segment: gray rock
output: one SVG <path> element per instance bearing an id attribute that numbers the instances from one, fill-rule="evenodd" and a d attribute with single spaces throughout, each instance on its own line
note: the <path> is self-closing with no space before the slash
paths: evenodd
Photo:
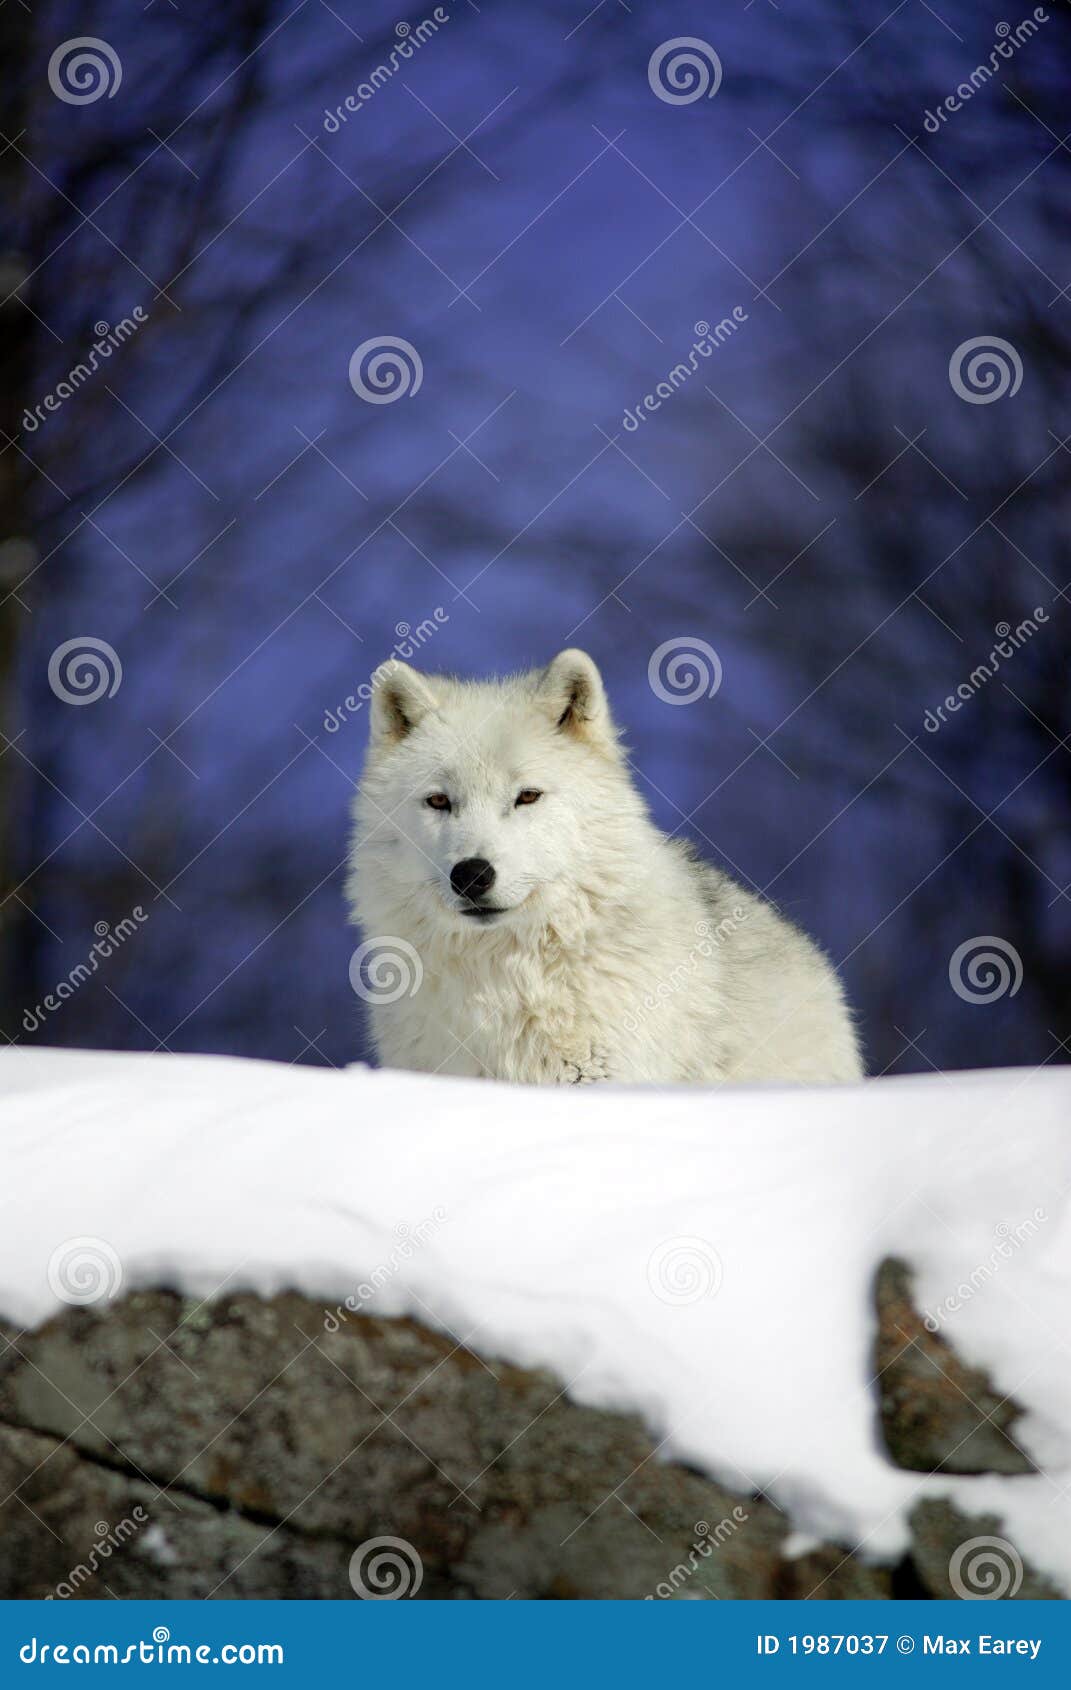
<path id="1" fill-rule="evenodd" d="M 879 1387 L 881 1429 L 891 1458 L 898 1466 L 919 1472 L 965 1474 L 1034 1472 L 1034 1464 L 1014 1440 L 1014 1425 L 1023 1412 L 1019 1404 L 995 1391 L 983 1370 L 965 1365 L 942 1334 L 929 1329 L 913 1304 L 911 1271 L 904 1262 L 891 1258 L 880 1264 L 876 1285 L 877 1326 L 874 1363 Z"/>
<path id="2" fill-rule="evenodd" d="M 629 1598 L 888 1597 L 900 1574 L 866 1564 L 833 1542 L 796 1559 L 783 1554 L 788 1522 L 767 1498 L 731 1492 L 678 1464 L 662 1461 L 640 1420 L 571 1403 L 554 1377 L 483 1357 L 413 1322 L 350 1315 L 338 1319 L 297 1293 L 264 1300 L 243 1294 L 204 1307 L 160 1291 L 94 1309 L 72 1308 L 31 1335 L 0 1329 L 0 1498 L 0 1527 L 7 1552 L 0 1570 L 0 1596 L 351 1598 L 350 1564 L 355 1552 L 366 1589 L 411 1591 L 421 1598 Z"/>
<path id="3" fill-rule="evenodd" d="M 985 1599 L 1060 1599 L 1063 1593 L 1023 1562 L 1014 1545 L 1005 1536 L 1000 1519 L 992 1515 L 968 1516 L 944 1500 L 925 1500 L 912 1511 L 913 1564 L 925 1594 L 934 1598 Z"/>

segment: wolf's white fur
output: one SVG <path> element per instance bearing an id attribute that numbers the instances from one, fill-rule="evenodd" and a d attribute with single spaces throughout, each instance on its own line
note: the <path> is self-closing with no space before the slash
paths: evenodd
<path id="1" fill-rule="evenodd" d="M 413 947 L 423 970 L 418 990 L 372 1004 L 372 1033 L 384 1066 L 545 1084 L 606 1079 L 627 1082 L 848 1081 L 862 1074 L 857 1040 L 837 977 L 821 951 L 778 912 L 657 830 L 630 778 L 598 671 L 586 653 L 569 649 L 544 670 L 483 685 L 419 674 L 397 661 L 378 671 L 373 691 L 368 759 L 355 807 L 356 824 L 348 894 L 366 939 Z M 505 912 L 481 921 L 465 915 L 449 881 L 453 865 L 472 857 L 488 860 L 496 872 L 492 903 Z M 540 790 L 538 801 L 518 807 L 515 799 L 523 788 Z M 429 808 L 430 794 L 446 794 L 450 810 Z"/>

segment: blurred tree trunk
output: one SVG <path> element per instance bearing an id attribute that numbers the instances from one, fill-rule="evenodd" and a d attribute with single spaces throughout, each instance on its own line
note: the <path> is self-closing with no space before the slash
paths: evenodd
<path id="1" fill-rule="evenodd" d="M 16 672 L 24 609 L 15 595 L 32 561 L 26 521 L 26 463 L 16 446 L 28 390 L 33 318 L 14 293 L 33 265 L 24 249 L 21 217 L 25 164 L 15 147 L 26 117 L 25 67 L 30 47 L 31 14 L 19 5 L 9 5 L 0 10 L 0 111 L 3 115 L 0 137 L 0 211 L 4 232 L 0 249 L 0 731 L 5 737 L 0 746 L 0 1027 L 14 1038 L 27 979 L 25 945 L 28 923 L 25 908 L 12 894 L 18 882 L 19 845 L 15 819 L 28 813 L 16 796 L 16 787 L 25 786 L 25 770 L 16 753 L 5 746 L 18 732 Z"/>

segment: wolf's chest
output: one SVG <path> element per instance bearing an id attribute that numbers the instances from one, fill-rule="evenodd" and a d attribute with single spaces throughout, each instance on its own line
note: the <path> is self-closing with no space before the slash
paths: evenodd
<path id="1" fill-rule="evenodd" d="M 569 1064 L 578 1062 L 590 1049 L 589 1015 L 583 995 L 574 982 L 558 979 L 551 984 L 540 975 L 526 977 L 523 971 L 472 979 L 455 972 L 427 978 L 404 1014 L 406 1051 L 396 1054 L 405 1064 L 455 1075 L 484 1076 L 533 1083 L 558 1080 Z"/>

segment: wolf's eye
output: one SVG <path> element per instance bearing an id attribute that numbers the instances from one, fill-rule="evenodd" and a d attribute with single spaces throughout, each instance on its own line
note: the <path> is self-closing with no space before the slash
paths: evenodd
<path id="1" fill-rule="evenodd" d="M 441 811 L 449 811 L 451 808 L 451 803 L 447 794 L 440 792 L 436 792 L 427 796 L 425 801 L 428 807 L 434 810 Z"/>
<path id="2" fill-rule="evenodd" d="M 515 807 L 533 804 L 543 795 L 540 789 L 526 788 L 520 791 L 515 801 Z"/>

